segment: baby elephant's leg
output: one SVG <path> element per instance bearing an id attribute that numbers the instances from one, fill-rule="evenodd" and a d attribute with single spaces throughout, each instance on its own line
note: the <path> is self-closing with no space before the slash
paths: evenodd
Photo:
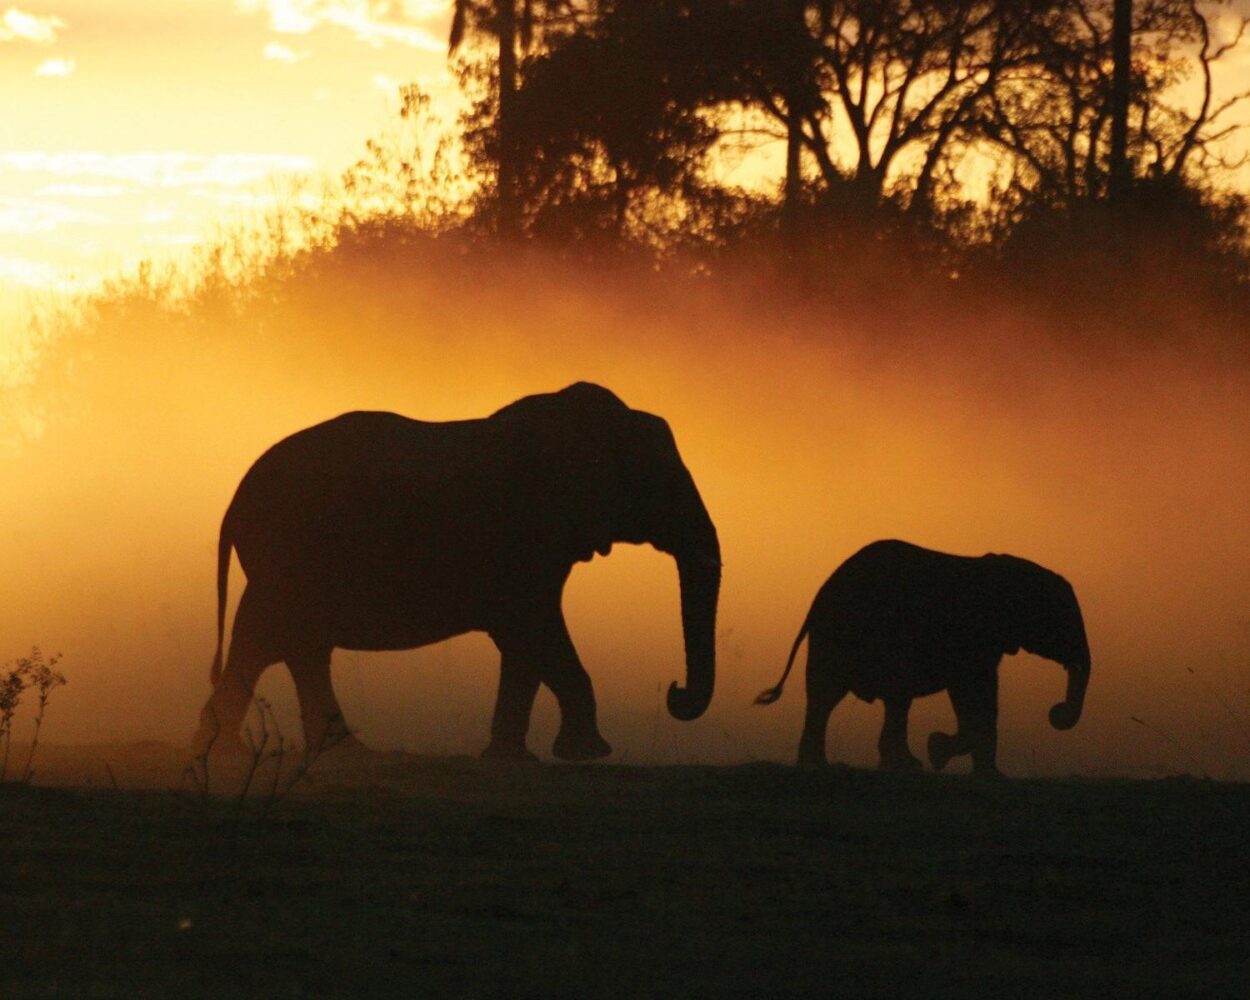
<path id="1" fill-rule="evenodd" d="M 885 716 L 879 740 L 880 767 L 884 769 L 907 770 L 919 770 L 923 765 L 910 751 L 907 741 L 908 715 L 912 700 L 908 698 L 892 698 L 884 700 Z"/>
<path id="2" fill-rule="evenodd" d="M 807 706 L 804 726 L 798 750 L 798 765 L 803 766 L 823 766 L 827 763 L 826 754 L 827 724 L 832 711 L 847 693 L 847 688 L 834 674 L 830 664 L 809 651 L 806 680 Z"/>
<path id="3" fill-rule="evenodd" d="M 974 773 L 996 773 L 998 694 L 997 668 L 979 672 L 950 686 L 949 693 L 958 722 L 958 732 L 955 737 L 949 738 L 948 755 L 971 753 Z M 931 756 L 933 751 L 933 743 L 931 737 Z"/>

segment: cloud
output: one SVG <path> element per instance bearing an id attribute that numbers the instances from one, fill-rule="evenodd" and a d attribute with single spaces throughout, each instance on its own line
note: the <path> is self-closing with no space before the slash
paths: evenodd
<path id="1" fill-rule="evenodd" d="M 52 58 L 42 62 L 35 71 L 35 76 L 46 77 L 68 77 L 76 70 L 76 64 L 73 59 L 59 58 Z"/>
<path id="2" fill-rule="evenodd" d="M 41 16 L 28 13 L 16 7 L 10 6 L 0 17 L 0 42 L 15 41 L 23 41 L 39 44 L 50 44 L 54 42 L 60 29 L 66 27 L 66 22 L 61 18 L 50 15 Z"/>
<path id="3" fill-rule="evenodd" d="M 82 211 L 52 202 L 42 202 L 24 198 L 0 197 L 0 233 L 14 233 L 26 235 L 50 232 L 63 225 L 83 223 L 95 225 L 107 224 L 110 220 L 101 214 Z"/>
<path id="4" fill-rule="evenodd" d="M 286 34 L 307 34 L 324 25 L 350 31 L 359 40 L 374 45 L 392 42 L 430 51 L 444 51 L 446 40 L 431 29 L 436 25 L 441 29 L 448 16 L 448 4 L 443 0 L 237 0 L 239 10 L 250 13 L 260 10 L 268 12 L 273 30 Z"/>
<path id="5" fill-rule="evenodd" d="M 128 181 L 147 187 L 166 188 L 243 186 L 256 183 L 277 174 L 310 172 L 318 165 L 311 157 L 295 154 L 221 153 L 208 155 L 171 151 L 157 152 L 109 153 L 90 151 L 70 151 L 56 152 L 28 151 L 0 153 L 0 167 L 27 173 L 41 173 L 60 178 L 83 178 Z"/>
<path id="6" fill-rule="evenodd" d="M 265 45 L 262 51 L 263 56 L 266 60 L 279 62 L 290 65 L 308 58 L 308 53 L 297 53 L 288 47 L 277 42 L 270 42 Z"/>

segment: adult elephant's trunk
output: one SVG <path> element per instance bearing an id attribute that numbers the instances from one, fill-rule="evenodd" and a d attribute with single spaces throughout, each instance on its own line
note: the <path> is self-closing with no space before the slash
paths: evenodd
<path id="1" fill-rule="evenodd" d="M 672 547 L 679 573 L 682 620 L 687 670 L 685 688 L 671 683 L 667 697 L 668 710 L 674 718 L 684 721 L 696 719 L 705 712 L 712 698 L 715 680 L 715 623 L 721 573 L 720 550 L 715 528 L 695 491 L 693 501 L 697 506 L 680 543 Z"/>
<path id="2" fill-rule="evenodd" d="M 1068 674 L 1068 682 L 1065 700 L 1052 707 L 1049 714 L 1050 722 L 1055 729 L 1065 730 L 1073 728 L 1080 719 L 1091 670 L 1091 663 L 1088 645 L 1083 643 L 1082 652 L 1070 662 L 1064 664 Z"/>

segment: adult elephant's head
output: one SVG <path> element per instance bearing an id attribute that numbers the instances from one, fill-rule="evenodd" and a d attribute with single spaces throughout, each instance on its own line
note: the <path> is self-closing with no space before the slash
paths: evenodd
<path id="1" fill-rule="evenodd" d="M 1091 670 L 1091 656 L 1082 614 L 1073 587 L 1063 577 L 1030 561 L 1009 556 L 988 556 L 996 562 L 994 583 L 1003 601 L 1006 636 L 1006 652 L 1013 653 L 1022 648 L 1031 653 L 1060 663 L 1069 674 L 1065 700 L 1053 706 L 1049 714 L 1050 723 L 1058 730 L 1071 729 L 1080 720 Z"/>
<path id="2" fill-rule="evenodd" d="M 703 714 L 712 699 L 715 677 L 715 619 L 721 571 L 718 534 L 664 419 L 629 407 L 607 389 L 590 383 L 576 383 L 556 393 L 525 397 L 492 417 L 507 426 L 510 479 L 524 500 L 520 517 L 533 519 L 518 530 L 531 532 L 532 545 L 556 561 L 574 562 L 609 552 L 614 542 L 649 544 L 674 557 L 678 567 L 686 663 L 686 685 L 670 684 L 667 705 L 674 718 L 691 721 Z"/>

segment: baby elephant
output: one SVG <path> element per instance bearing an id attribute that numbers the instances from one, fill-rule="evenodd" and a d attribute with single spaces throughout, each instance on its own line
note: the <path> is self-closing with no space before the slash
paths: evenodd
<path id="1" fill-rule="evenodd" d="M 779 698 L 801 642 L 809 636 L 806 718 L 798 752 L 801 765 L 824 765 L 827 722 L 832 710 L 849 691 L 865 701 L 883 700 L 886 715 L 878 744 L 882 768 L 918 769 L 922 766 L 907 747 L 907 718 L 912 699 L 947 689 L 958 721 L 957 734 L 931 733 L 928 742 L 929 761 L 939 771 L 954 755 L 971 754 L 974 772 L 996 772 L 998 666 L 1002 656 L 1024 650 L 1061 663 L 1068 672 L 1067 697 L 1049 711 L 1052 726 L 1068 730 L 1079 721 L 1090 672 L 1090 654 L 1081 612 L 1072 587 L 1064 578 L 1030 561 L 1007 555 L 954 556 L 895 540 L 873 542 L 846 560 L 820 589 L 794 643 L 781 680 L 755 700 L 769 705 Z"/>

